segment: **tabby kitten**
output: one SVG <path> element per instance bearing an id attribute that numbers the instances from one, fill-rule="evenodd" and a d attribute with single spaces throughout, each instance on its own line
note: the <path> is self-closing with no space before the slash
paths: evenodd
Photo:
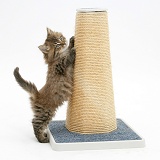
<path id="1" fill-rule="evenodd" d="M 75 58 L 74 40 L 74 36 L 70 38 L 70 42 L 68 47 L 67 49 L 67 44 L 66 39 L 62 34 L 58 32 L 54 32 L 50 29 L 47 28 L 47 37 L 44 44 L 39 46 L 39 48 L 42 52 L 44 56 L 45 61 L 48 65 L 48 70 L 47 74 L 46 83 L 39 91 L 33 83 L 27 81 L 22 78 L 19 72 L 19 67 L 15 68 L 14 73 L 15 78 L 19 85 L 26 91 L 30 94 L 30 99 L 32 108 L 34 115 L 32 122 L 35 135 L 39 142 L 44 143 L 50 142 L 49 141 L 49 140 L 46 133 L 45 132 L 47 126 L 51 120 L 55 113 L 58 107 L 58 106 L 62 105 L 64 101 L 67 101 L 69 97 L 70 97 L 72 92 L 73 70 Z"/>

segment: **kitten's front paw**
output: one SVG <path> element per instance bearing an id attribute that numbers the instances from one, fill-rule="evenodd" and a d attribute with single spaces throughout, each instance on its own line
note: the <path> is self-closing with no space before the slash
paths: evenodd
<path id="1" fill-rule="evenodd" d="M 70 39 L 69 47 L 72 49 L 74 47 L 74 43 L 75 39 L 73 35 Z"/>

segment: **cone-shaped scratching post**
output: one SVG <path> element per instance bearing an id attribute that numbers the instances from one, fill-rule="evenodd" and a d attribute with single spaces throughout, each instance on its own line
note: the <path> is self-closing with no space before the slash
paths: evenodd
<path id="1" fill-rule="evenodd" d="M 72 96 L 70 100 L 67 112 L 66 127 L 69 131 L 74 132 L 85 134 L 99 133 L 110 132 L 116 129 L 116 119 L 115 114 L 114 99 L 112 81 L 112 77 L 110 53 L 108 27 L 107 12 L 102 10 L 78 10 L 76 17 L 75 45 L 76 51 L 76 59 L 74 73 L 74 84 Z"/>
<path id="2" fill-rule="evenodd" d="M 117 148 L 140 148 L 145 146 L 145 141 L 122 120 L 115 117 L 114 98 L 113 94 L 112 77 L 110 57 L 109 43 L 108 28 L 107 13 L 105 10 L 97 9 L 83 9 L 78 11 L 76 17 L 75 47 L 76 49 L 76 58 L 74 72 L 74 83 L 72 96 L 69 102 L 66 121 L 53 121 L 49 123 L 48 130 L 48 136 L 50 140 L 50 143 L 53 149 L 59 151 L 70 150 L 68 151 L 79 150 L 106 149 Z"/>

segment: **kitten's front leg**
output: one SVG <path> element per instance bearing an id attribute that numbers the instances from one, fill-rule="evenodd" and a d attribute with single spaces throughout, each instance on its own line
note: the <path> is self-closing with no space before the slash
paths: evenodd
<path id="1" fill-rule="evenodd" d="M 66 68 L 67 67 L 70 65 L 74 65 L 76 54 L 75 48 L 73 47 L 70 51 L 69 55 L 66 57 L 66 62 L 65 60 L 66 64 Z"/>
<path id="2" fill-rule="evenodd" d="M 73 47 L 70 52 L 70 56 L 69 54 L 68 59 L 70 63 L 70 64 L 74 64 L 76 55 L 76 51 L 74 47 Z"/>
<path id="3" fill-rule="evenodd" d="M 69 52 L 69 54 L 67 56 L 62 58 L 58 64 L 56 64 L 55 73 L 60 75 L 64 75 L 65 73 L 66 68 L 70 65 L 74 65 L 76 53 L 74 46 Z"/>

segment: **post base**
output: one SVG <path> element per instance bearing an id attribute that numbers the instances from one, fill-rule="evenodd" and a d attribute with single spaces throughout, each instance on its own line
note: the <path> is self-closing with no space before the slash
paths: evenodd
<path id="1" fill-rule="evenodd" d="M 117 119 L 117 130 L 114 131 L 109 133 L 97 134 L 81 134 L 70 132 L 66 129 L 65 125 L 65 121 L 51 121 L 48 127 L 48 134 L 50 141 L 51 146 L 53 150 L 60 151 L 66 151 L 87 150 L 92 150 L 113 149 L 134 148 L 140 148 L 145 147 L 145 142 L 143 138 L 141 137 L 135 132 L 125 123 L 121 119 Z"/>

